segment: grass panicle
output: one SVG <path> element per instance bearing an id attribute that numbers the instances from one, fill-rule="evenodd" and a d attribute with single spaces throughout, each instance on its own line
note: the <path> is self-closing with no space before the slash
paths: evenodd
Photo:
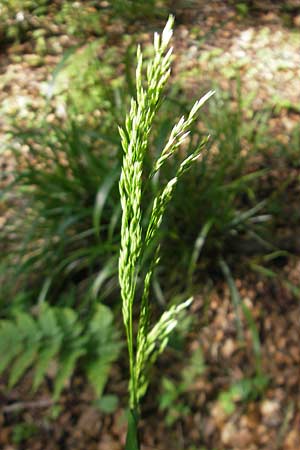
<path id="1" fill-rule="evenodd" d="M 159 244 L 154 248 L 148 269 L 143 279 L 143 293 L 139 305 L 136 304 L 139 314 L 138 332 L 134 334 L 133 323 L 133 309 L 136 301 L 138 280 L 142 277 L 141 262 L 144 253 L 151 250 L 150 246 L 158 236 L 158 232 L 167 207 L 179 178 L 188 170 L 198 157 L 206 141 L 202 140 L 199 146 L 179 164 L 174 177 L 161 186 L 152 200 L 152 209 L 146 227 L 143 221 L 143 189 L 145 183 L 143 169 L 145 154 L 149 147 L 149 137 L 156 114 L 161 103 L 163 89 L 170 75 L 172 48 L 168 49 L 173 27 L 174 19 L 170 16 L 161 36 L 156 32 L 154 36 L 154 53 L 147 65 L 145 87 L 143 83 L 143 55 L 139 46 L 137 52 L 136 89 L 136 99 L 131 99 L 131 108 L 126 118 L 124 128 L 119 127 L 124 154 L 119 186 L 122 210 L 121 243 L 119 262 L 119 279 L 121 290 L 123 319 L 126 332 L 129 360 L 130 377 L 129 388 L 131 417 L 138 417 L 141 397 L 145 394 L 149 381 L 149 370 L 167 344 L 169 335 L 176 325 L 178 314 L 190 305 L 191 300 L 172 307 L 164 313 L 155 325 L 150 330 L 149 311 L 150 282 L 155 267 L 159 260 Z M 170 136 L 159 157 L 154 163 L 149 178 L 153 177 L 161 168 L 168 158 L 172 156 L 185 140 L 200 108 L 214 92 L 210 92 L 195 103 L 187 117 L 182 117 L 172 130 Z M 137 426 L 137 421 L 129 420 L 127 448 L 137 444 L 138 438 L 133 445 L 133 423 Z"/>

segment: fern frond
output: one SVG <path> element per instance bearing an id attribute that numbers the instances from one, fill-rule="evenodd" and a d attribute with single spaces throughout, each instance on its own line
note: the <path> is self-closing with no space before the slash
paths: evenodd
<path id="1" fill-rule="evenodd" d="M 17 357 L 12 366 L 10 370 L 9 382 L 8 383 L 9 388 L 12 388 L 19 380 L 25 372 L 33 363 L 36 358 L 38 351 L 38 343 L 34 344 L 36 345 L 32 345 L 27 348 Z"/>
<path id="2" fill-rule="evenodd" d="M 17 330 L 14 322 L 6 320 L 2 320 L 0 324 L 0 352 L 1 356 L 0 361 L 0 374 L 3 372 L 14 358 L 16 356 L 21 352 L 22 348 L 22 340 L 20 335 L 16 332 Z"/>
<path id="3" fill-rule="evenodd" d="M 113 315 L 111 310 L 105 305 L 99 304 L 93 317 L 89 324 L 88 335 L 90 336 L 89 345 L 92 346 L 87 355 L 85 364 L 87 377 L 94 388 L 98 396 L 100 397 L 107 381 L 111 365 L 117 358 L 121 348 L 121 344 L 119 340 L 119 335 L 116 331 L 113 325 Z"/>
<path id="4" fill-rule="evenodd" d="M 47 372 L 49 366 L 52 360 L 54 360 L 58 353 L 61 347 L 62 341 L 62 336 L 58 335 L 57 337 L 52 339 L 53 340 L 48 340 L 42 348 L 40 348 L 36 361 L 32 385 L 33 391 L 37 390 L 41 384 Z"/>
<path id="5" fill-rule="evenodd" d="M 25 312 L 18 312 L 12 320 L 0 320 L 0 373 L 9 368 L 9 387 L 14 386 L 22 377 L 29 368 L 34 370 L 32 385 L 34 391 L 38 388 L 46 375 L 50 363 L 54 360 L 58 367 L 54 382 L 54 399 L 58 398 L 65 384 L 74 371 L 79 358 L 88 378 L 95 388 L 96 392 L 100 395 L 103 391 L 112 362 L 117 358 L 120 348 L 120 342 L 113 323 L 113 315 L 109 308 L 99 304 L 88 323 L 83 323 L 76 311 L 69 308 L 52 307 L 44 302 L 39 311 L 37 317 Z"/>
<path id="6" fill-rule="evenodd" d="M 77 361 L 85 352 L 84 348 L 79 348 L 70 352 L 65 352 L 60 355 L 59 368 L 55 378 L 54 387 L 54 392 L 53 396 L 56 401 L 59 397 L 63 388 L 64 388 L 66 381 L 69 380 L 74 371 Z"/>

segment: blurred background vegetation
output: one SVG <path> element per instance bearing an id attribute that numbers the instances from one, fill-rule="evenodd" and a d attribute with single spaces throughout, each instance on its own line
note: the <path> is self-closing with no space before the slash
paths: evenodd
<path id="1" fill-rule="evenodd" d="M 127 375 L 126 360 L 123 356 L 117 266 L 120 235 L 120 208 L 118 185 L 122 156 L 118 128 L 123 122 L 134 89 L 136 43 L 142 42 L 146 53 L 154 31 L 162 28 L 169 13 L 175 14 L 175 54 L 172 82 L 156 122 L 147 160 L 147 168 L 161 148 L 175 119 L 186 113 L 195 99 L 213 87 L 217 93 L 205 108 L 178 157 L 194 148 L 209 131 L 210 137 L 208 148 L 177 188 L 162 229 L 162 257 L 153 279 L 152 296 L 154 314 L 189 295 L 196 295 L 194 314 L 184 318 L 160 364 L 165 370 L 165 377 L 156 376 L 155 388 L 161 393 L 157 408 L 149 398 L 144 417 L 163 417 L 176 437 L 184 426 L 185 444 L 178 448 L 247 448 L 227 442 L 222 434 L 234 416 L 272 397 L 275 387 L 281 386 L 275 375 L 270 373 L 264 348 L 268 326 L 265 321 L 276 310 L 279 316 L 296 308 L 299 297 L 299 154 L 300 135 L 299 126 L 300 96 L 294 81 L 299 74 L 299 47 L 300 5 L 296 2 L 161 0 L 72 1 L 68 0 L 0 0 L 1 71 L 0 200 L 1 221 L 0 306 L 1 395 L 9 440 L 18 449 L 25 442 L 41 442 L 40 430 L 20 413 L 13 418 L 7 412 L 15 393 L 23 400 L 21 387 L 25 383 L 26 399 L 46 394 L 52 401 L 44 417 L 62 417 L 64 387 L 90 384 L 95 388 L 89 400 L 101 414 L 118 414 L 123 408 Z M 205 429 L 188 435 L 195 416 L 213 417 L 215 405 L 225 414 L 214 423 L 215 436 Z M 235 354 L 226 373 L 218 374 L 222 361 L 214 358 L 211 348 L 219 342 L 220 348 L 232 345 L 228 358 Z M 279 449 L 293 420 L 280 418 Z M 168 178 L 178 163 L 171 160 L 160 176 Z M 213 330 L 216 317 L 222 331 L 220 340 Z M 297 406 L 287 401 L 286 411 L 296 414 Z M 192 393 L 200 391 L 204 397 L 198 405 Z M 111 434 L 110 426 L 104 419 L 103 433 Z M 66 439 L 60 448 L 72 448 Z M 287 321 L 281 325 L 283 330 L 291 328 Z M 188 357 L 180 356 L 188 347 Z M 169 448 L 167 442 L 158 448 Z"/>

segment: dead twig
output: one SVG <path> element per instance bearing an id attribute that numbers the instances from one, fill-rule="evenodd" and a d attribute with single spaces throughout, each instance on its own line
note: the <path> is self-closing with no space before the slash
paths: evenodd
<path id="1" fill-rule="evenodd" d="M 2 408 L 2 412 L 7 413 L 13 412 L 17 412 L 26 409 L 31 409 L 46 408 L 51 406 L 55 403 L 53 400 L 49 399 L 40 399 L 42 400 L 23 402 L 16 402 L 12 404 L 7 405 Z"/>

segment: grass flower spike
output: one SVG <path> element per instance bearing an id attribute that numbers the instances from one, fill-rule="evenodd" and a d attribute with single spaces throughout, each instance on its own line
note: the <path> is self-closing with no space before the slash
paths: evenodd
<path id="1" fill-rule="evenodd" d="M 142 280 L 141 261 L 144 253 L 150 250 L 159 230 L 165 211 L 179 178 L 185 173 L 198 157 L 206 141 L 202 142 L 198 148 L 181 162 L 174 177 L 161 187 L 152 202 L 152 209 L 147 226 L 142 227 L 143 181 L 143 166 L 145 154 L 148 150 L 150 133 L 162 99 L 162 93 L 170 74 L 172 48 L 168 48 L 172 34 L 174 19 L 170 16 L 161 35 L 154 33 L 154 55 L 147 64 L 145 82 L 143 81 L 144 67 L 142 51 L 138 46 L 137 53 L 136 86 L 136 99 L 132 99 L 130 110 L 126 118 L 124 128 L 119 128 L 124 155 L 122 169 L 119 184 L 122 212 L 121 237 L 121 246 L 119 258 L 119 279 L 121 290 L 123 319 L 125 328 L 128 348 L 130 377 L 129 386 L 129 401 L 130 413 L 126 446 L 126 450 L 139 450 L 137 429 L 140 400 L 145 393 L 149 382 L 149 370 L 167 344 L 170 333 L 176 326 L 179 313 L 190 305 L 190 300 L 172 307 L 162 315 L 158 322 L 151 328 L 149 317 L 149 300 L 151 277 L 159 258 L 159 246 L 154 250 L 146 274 Z M 154 162 L 150 178 L 159 171 L 187 137 L 192 123 L 196 120 L 199 109 L 214 92 L 209 92 L 193 106 L 187 118 L 182 117 L 171 131 L 170 136 L 158 159 Z M 138 331 L 134 334 L 133 323 L 133 306 L 138 313 Z M 143 292 L 140 301 L 137 297 L 137 281 L 143 282 Z"/>

